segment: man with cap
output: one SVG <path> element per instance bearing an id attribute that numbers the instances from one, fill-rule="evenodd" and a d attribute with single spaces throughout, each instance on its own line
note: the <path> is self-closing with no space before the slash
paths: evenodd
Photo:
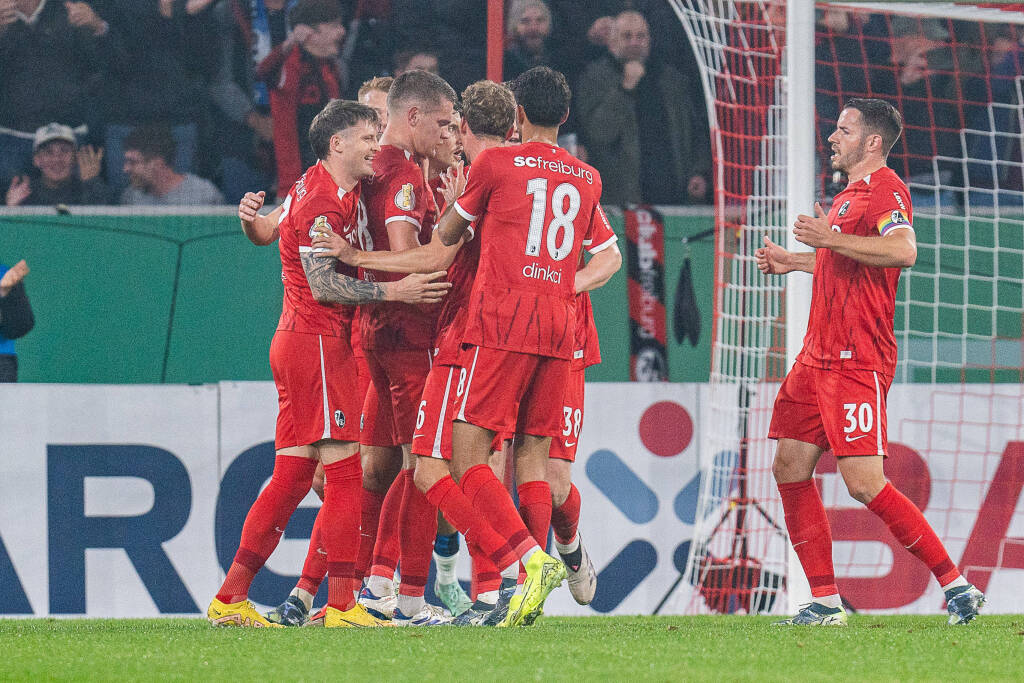
<path id="1" fill-rule="evenodd" d="M 109 191 L 99 174 L 104 150 L 87 145 L 78 148 L 75 133 L 69 126 L 58 123 L 51 123 L 36 129 L 33 145 L 33 164 L 39 172 L 39 177 L 15 176 L 6 193 L 7 206 L 48 205 L 85 205 L 110 203 Z"/>

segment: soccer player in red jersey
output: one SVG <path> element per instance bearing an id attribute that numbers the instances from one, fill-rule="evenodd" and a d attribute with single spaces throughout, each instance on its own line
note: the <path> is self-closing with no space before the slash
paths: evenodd
<path id="1" fill-rule="evenodd" d="M 313 259 L 311 241 L 316 232 L 336 227 L 346 239 L 358 240 L 361 179 L 372 174 L 372 161 L 378 149 L 375 111 L 358 103 L 333 100 L 315 117 L 310 129 L 310 142 L 320 160 L 295 183 L 281 209 L 279 229 L 284 301 L 280 323 L 271 346 L 271 363 L 280 402 L 275 440 L 276 456 L 273 476 L 251 508 L 243 528 L 239 549 L 207 614 L 213 625 L 272 626 L 246 599 L 253 578 L 275 548 L 294 509 L 309 490 L 318 461 L 324 465 L 325 479 L 323 541 L 327 552 L 329 595 L 324 621 L 326 626 L 375 626 L 381 624 L 356 603 L 353 595 L 355 555 L 359 526 L 359 494 L 361 482 L 357 426 L 354 419 L 359 410 L 348 387 L 355 383 L 356 371 L 348 341 L 351 306 L 372 301 L 437 302 L 449 286 L 435 280 L 442 274 L 409 276 L 406 280 L 381 284 L 355 279 L 353 268 L 336 269 L 334 263 Z"/>
<path id="2" fill-rule="evenodd" d="M 550 510 L 544 510 L 554 533 L 555 546 L 567 569 L 569 589 L 578 604 L 590 604 L 596 591 L 597 573 L 588 554 L 582 545 L 577 531 L 581 502 L 579 493 L 571 479 L 571 467 L 575 460 L 584 414 L 585 368 L 601 363 L 599 343 L 589 292 L 605 284 L 621 267 L 621 255 L 616 244 L 617 239 L 603 211 L 598 207 L 599 219 L 591 238 L 584 242 L 584 247 L 593 255 L 607 250 L 607 254 L 586 268 L 581 260 L 575 283 L 576 301 L 575 343 L 570 376 L 563 403 L 561 433 L 552 440 L 545 485 L 549 487 Z M 520 511 L 529 528 L 533 531 L 529 513 L 524 511 L 523 487 L 520 487 Z M 544 487 L 533 484 L 538 489 L 536 507 L 543 507 L 540 498 L 545 494 Z"/>
<path id="3" fill-rule="evenodd" d="M 365 460 L 367 482 L 372 482 L 378 493 L 399 460 L 401 469 L 383 500 L 373 554 L 373 563 L 361 601 L 373 612 L 388 616 L 395 567 L 400 558 L 402 579 L 393 618 L 400 625 L 432 625 L 444 622 L 444 615 L 423 600 L 436 526 L 436 511 L 411 481 L 415 463 L 411 450 L 419 401 L 431 362 L 437 307 L 418 307 L 401 304 L 373 305 L 361 307 L 362 344 L 374 385 L 363 408 L 366 421 L 362 443 L 376 447 L 402 446 L 400 459 L 384 448 L 370 450 Z M 394 79 L 388 94 L 389 123 L 381 138 L 381 151 L 374 160 L 374 178 L 365 191 L 372 250 L 402 251 L 429 242 L 436 219 L 436 206 L 421 165 L 436 147 L 447 142 L 456 94 L 442 78 L 424 71 L 410 71 Z M 389 282 L 402 275 L 363 268 L 363 277 L 372 282 Z"/>
<path id="4" fill-rule="evenodd" d="M 441 220 L 437 231 L 443 244 L 457 244 L 473 222 L 481 254 L 468 305 L 461 363 L 469 372 L 458 391 L 459 404 L 453 427 L 453 470 L 464 493 L 518 554 L 527 570 L 522 592 L 512 596 L 505 625 L 531 624 L 541 613 L 544 599 L 566 576 L 564 564 L 544 552 L 525 527 L 506 490 L 486 463 L 495 433 L 515 430 L 518 444 L 517 470 L 525 481 L 545 480 L 551 438 L 561 432 L 563 393 L 568 382 L 575 335 L 575 275 L 583 243 L 593 235 L 602 184 L 598 172 L 557 146 L 557 130 L 568 114 L 570 92 L 564 76 L 546 67 L 536 67 L 519 76 L 513 84 L 523 145 L 487 149 L 476 158 L 465 191 Z"/>
<path id="5" fill-rule="evenodd" d="M 883 520 L 895 537 L 930 569 L 945 592 L 951 625 L 972 621 L 985 601 L 984 595 L 964 579 L 920 510 L 884 478 L 883 463 L 887 453 L 886 396 L 898 362 L 894 326 L 895 297 L 901 269 L 913 266 L 917 253 L 908 188 L 886 164 L 887 154 L 902 132 L 902 116 L 889 103 L 875 99 L 854 99 L 847 102 L 830 137 L 832 168 L 848 175 L 848 186 L 836 196 L 828 215 L 816 204 L 816 216 L 799 215 L 794 227 L 795 238 L 816 251 L 792 253 L 768 241 L 755 254 L 760 271 L 771 275 L 803 270 L 813 274 L 811 310 L 803 347 L 776 398 L 768 437 L 779 440 L 773 468 L 783 504 L 787 529 L 811 588 L 813 601 L 783 625 L 845 625 L 847 620 L 833 573 L 831 529 L 812 474 L 823 451 L 831 448 L 850 494 Z"/>

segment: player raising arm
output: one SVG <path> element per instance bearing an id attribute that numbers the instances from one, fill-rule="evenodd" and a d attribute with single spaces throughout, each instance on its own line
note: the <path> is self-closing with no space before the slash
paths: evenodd
<path id="1" fill-rule="evenodd" d="M 372 175 L 372 160 L 379 147 L 376 134 L 377 116 L 373 110 L 357 103 L 333 100 L 315 117 L 310 129 L 310 142 L 320 160 L 295 183 L 281 209 L 279 229 L 284 297 L 281 318 L 271 346 L 270 359 L 280 403 L 275 440 L 276 457 L 273 476 L 252 506 L 244 524 L 239 549 L 221 587 L 208 609 L 207 616 L 213 625 L 272 626 L 246 599 L 252 580 L 276 546 L 293 511 L 309 490 L 318 461 L 324 466 L 325 482 L 322 534 L 327 556 L 329 595 L 324 621 L 326 626 L 376 626 L 381 624 L 355 602 L 353 591 L 358 585 L 354 570 L 359 534 L 361 472 L 358 444 L 358 404 L 349 388 L 356 384 L 356 366 L 348 343 L 352 305 L 370 301 L 397 300 L 416 302 L 438 301 L 450 285 L 435 281 L 442 273 L 383 284 L 366 282 L 353 277 L 354 270 L 338 272 L 313 259 L 311 241 L 316 232 L 335 225 L 346 238 L 356 239 L 364 211 L 360 210 L 361 179 Z"/>
<path id="2" fill-rule="evenodd" d="M 913 266 L 916 256 L 910 197 L 905 185 L 886 164 L 887 155 L 902 131 L 902 116 L 890 104 L 878 99 L 855 99 L 848 101 L 830 138 L 832 167 L 848 176 L 848 186 L 836 196 L 828 215 L 816 204 L 816 216 L 799 215 L 793 229 L 797 240 L 816 249 L 816 253 L 792 253 L 765 239 L 765 246 L 755 252 L 758 266 L 763 273 L 778 274 L 799 270 L 813 273 L 811 310 L 803 348 L 781 386 L 774 407 L 768 438 L 779 440 L 773 467 L 783 505 L 787 529 L 811 588 L 812 602 L 780 625 L 846 625 L 847 618 L 835 580 L 829 522 L 813 478 L 816 463 L 825 450 L 831 449 L 851 496 L 862 503 L 888 526 L 893 535 L 932 572 L 945 593 L 950 624 L 965 624 L 975 618 L 986 597 L 960 574 L 921 511 L 885 479 L 883 465 L 887 452 L 886 396 L 895 371 L 897 351 L 893 325 L 896 293 L 901 268 Z"/>

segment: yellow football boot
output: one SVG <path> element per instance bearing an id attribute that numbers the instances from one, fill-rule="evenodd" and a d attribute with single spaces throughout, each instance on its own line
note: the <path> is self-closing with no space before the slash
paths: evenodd
<path id="1" fill-rule="evenodd" d="M 543 551 L 536 551 L 525 565 L 526 577 L 521 593 L 511 596 L 507 617 L 499 624 L 500 627 L 529 626 L 543 613 L 543 604 L 550 593 L 561 584 L 568 574 L 563 563 Z"/>
<path id="2" fill-rule="evenodd" d="M 328 606 L 323 610 L 323 626 L 329 628 L 363 628 L 367 627 L 374 628 L 394 626 L 389 621 L 381 620 L 375 617 L 368 612 L 365 606 L 357 602 L 351 609 L 344 611 Z"/>
<path id="3" fill-rule="evenodd" d="M 207 611 L 207 617 L 212 626 L 226 626 L 284 628 L 280 625 L 272 623 L 256 610 L 251 601 L 245 600 L 234 603 L 226 604 L 214 598 Z"/>

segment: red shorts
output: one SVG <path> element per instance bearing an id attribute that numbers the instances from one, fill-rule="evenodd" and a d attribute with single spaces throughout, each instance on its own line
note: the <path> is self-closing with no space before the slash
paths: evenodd
<path id="1" fill-rule="evenodd" d="M 469 345 L 463 349 L 463 367 L 469 368 L 464 394 L 460 402 L 456 419 L 497 432 L 514 432 L 540 436 L 557 436 L 561 431 L 563 397 L 570 373 L 570 360 Z"/>
<path id="2" fill-rule="evenodd" d="M 356 355 L 355 359 L 357 367 L 359 388 L 358 389 L 359 392 L 358 397 L 361 407 L 365 401 L 365 398 L 372 380 L 369 373 L 369 369 L 364 355 Z"/>
<path id="3" fill-rule="evenodd" d="M 275 449 L 312 444 L 325 439 L 357 442 L 359 438 L 359 422 L 356 418 L 360 409 L 356 388 L 358 384 L 358 372 L 347 338 L 278 330 L 273 337 L 270 349 L 270 363 L 279 398 L 279 409 L 275 438 Z"/>
<path id="4" fill-rule="evenodd" d="M 813 444 L 825 450 L 831 449 L 835 456 L 887 455 L 887 439 L 886 397 L 892 377 L 869 370 L 823 370 L 796 362 L 783 382 L 775 402 L 768 437 L 774 439 L 787 438 Z"/>
<path id="5" fill-rule="evenodd" d="M 389 401 L 382 401 L 380 392 L 371 377 L 368 385 L 363 405 L 360 426 L 360 444 L 367 446 L 391 447 L 401 445 L 396 440 L 392 410 Z"/>
<path id="6" fill-rule="evenodd" d="M 585 376 L 585 367 L 571 369 L 569 380 L 565 392 L 562 410 L 562 428 L 560 434 L 552 439 L 549 454 L 550 458 L 574 462 L 583 419 Z"/>
<path id="7" fill-rule="evenodd" d="M 412 453 L 421 456 L 440 458 L 450 460 L 452 456 L 452 422 L 461 396 L 457 390 L 460 386 L 464 388 L 468 372 L 463 368 L 456 366 L 434 365 L 429 372 L 418 409 L 415 432 L 412 443 Z"/>
<path id="8" fill-rule="evenodd" d="M 431 354 L 429 350 L 416 350 L 404 351 L 394 350 L 378 353 L 368 349 L 365 354 L 373 386 L 377 390 L 368 392 L 363 412 L 364 422 L 363 443 L 367 445 L 399 445 L 412 443 L 419 405 L 431 363 Z M 389 411 L 391 418 L 390 427 L 382 417 Z M 367 443 L 366 431 L 371 437 Z"/>

